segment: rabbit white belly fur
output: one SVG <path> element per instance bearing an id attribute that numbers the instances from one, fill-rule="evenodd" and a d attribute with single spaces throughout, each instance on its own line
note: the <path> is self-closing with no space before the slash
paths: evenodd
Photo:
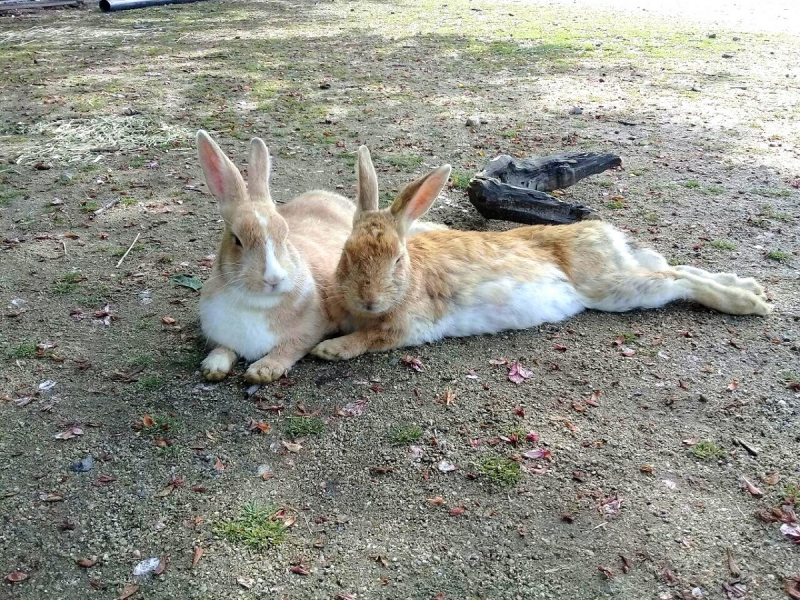
<path id="1" fill-rule="evenodd" d="M 556 267 L 545 271 L 536 282 L 522 282 L 509 278 L 483 283 L 477 287 L 468 304 L 455 303 L 450 313 L 437 321 L 420 320 L 414 321 L 406 344 L 415 345 L 435 341 L 445 337 L 458 337 L 498 332 L 511 329 L 526 329 L 547 322 L 557 322 L 581 312 L 585 306 L 575 289 L 566 279 L 565 274 Z"/>
<path id="2" fill-rule="evenodd" d="M 241 301 L 241 291 L 232 292 L 225 290 L 200 303 L 200 317 L 204 333 L 208 339 L 219 345 L 229 348 L 249 361 L 254 361 L 264 356 L 275 347 L 279 340 L 278 335 L 273 332 L 271 323 L 263 307 L 251 307 Z"/>

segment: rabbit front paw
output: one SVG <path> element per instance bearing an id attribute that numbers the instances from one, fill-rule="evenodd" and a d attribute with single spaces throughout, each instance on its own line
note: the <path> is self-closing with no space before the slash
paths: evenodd
<path id="1" fill-rule="evenodd" d="M 286 366 L 271 359 L 267 356 L 251 364 L 245 372 L 244 377 L 248 382 L 262 384 L 271 382 L 280 379 L 288 370 Z"/>
<path id="2" fill-rule="evenodd" d="M 352 351 L 349 342 L 343 337 L 323 341 L 311 350 L 311 354 L 319 358 L 329 361 L 336 361 L 349 359 L 359 354 Z"/>
<path id="3" fill-rule="evenodd" d="M 236 360 L 236 355 L 232 351 L 219 347 L 211 351 L 207 357 L 201 362 L 201 372 L 204 378 L 209 381 L 220 381 L 228 376 Z"/>

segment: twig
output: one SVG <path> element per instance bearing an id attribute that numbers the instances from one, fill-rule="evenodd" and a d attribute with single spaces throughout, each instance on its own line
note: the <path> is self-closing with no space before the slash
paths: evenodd
<path id="1" fill-rule="evenodd" d="M 94 215 L 96 216 L 107 210 L 111 208 L 120 202 L 120 198 L 116 198 L 118 199 L 113 200 L 105 205 L 94 211 Z"/>
<path id="2" fill-rule="evenodd" d="M 65 258 L 67 255 L 67 250 L 65 240 L 61 239 L 64 253 Z"/>
<path id="3" fill-rule="evenodd" d="M 116 268 L 119 268 L 126 257 L 130 252 L 139 238 L 141 234 L 142 233 L 137 233 L 136 237 L 135 238 L 130 246 L 124 254 L 119 261 L 116 266 Z"/>

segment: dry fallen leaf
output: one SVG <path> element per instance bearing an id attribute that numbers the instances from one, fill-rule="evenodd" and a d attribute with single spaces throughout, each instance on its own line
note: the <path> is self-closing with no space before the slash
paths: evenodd
<path id="1" fill-rule="evenodd" d="M 534 376 L 534 373 L 530 370 L 522 366 L 518 362 L 514 362 L 510 367 L 508 375 L 508 379 L 516 384 L 522 384 L 525 380 Z"/>
<path id="2" fill-rule="evenodd" d="M 426 500 L 429 504 L 437 506 L 441 506 L 445 504 L 445 500 L 440 496 L 434 496 L 436 497 L 426 499 Z"/>
<path id="3" fill-rule="evenodd" d="M 151 416 L 145 413 L 142 417 L 142 425 L 146 427 L 151 427 L 155 425 L 155 421 L 153 420 Z"/>
<path id="4" fill-rule="evenodd" d="M 28 575 L 25 573 L 17 570 L 10 573 L 5 576 L 5 580 L 12 583 L 18 583 L 23 581 L 27 579 Z"/>
<path id="5" fill-rule="evenodd" d="M 765 495 L 759 488 L 754 485 L 746 478 L 742 477 L 743 488 L 747 490 L 750 494 L 756 498 L 761 498 Z"/>
<path id="6" fill-rule="evenodd" d="M 462 505 L 463 506 L 458 506 L 453 508 L 449 511 L 449 515 L 452 516 L 458 516 L 464 513 L 466 509 L 466 507 Z"/>
<path id="7" fill-rule="evenodd" d="M 551 458 L 551 451 L 542 447 L 537 449 L 530 450 L 523 453 L 523 458 L 534 459 L 540 459 L 542 458 L 548 460 Z"/>
<path id="8" fill-rule="evenodd" d="M 773 486 L 777 484 L 783 477 L 777 472 L 773 472 L 763 477 L 763 480 L 766 485 Z"/>
<path id="9" fill-rule="evenodd" d="M 126 600 L 131 597 L 138 592 L 140 586 L 137 584 L 128 584 L 123 590 L 121 594 L 117 600 Z"/>
<path id="10" fill-rule="evenodd" d="M 164 556 L 160 561 L 158 565 L 154 571 L 153 570 L 154 575 L 159 575 L 163 574 L 166 568 L 168 561 L 168 557 Z"/>
<path id="11" fill-rule="evenodd" d="M 731 575 L 735 578 L 740 578 L 741 572 L 738 566 L 735 562 L 733 558 L 732 550 L 730 548 L 726 548 L 726 553 L 728 568 Z"/>
<path id="12" fill-rule="evenodd" d="M 296 574 L 306 576 L 310 575 L 310 572 L 305 568 L 301 565 L 293 565 L 289 567 L 289 571 Z"/>
<path id="13" fill-rule="evenodd" d="M 603 566 L 598 566 L 598 571 L 608 580 L 613 579 L 614 577 L 614 572 L 609 569 Z"/>
<path id="14" fill-rule="evenodd" d="M 401 359 L 403 363 L 413 370 L 420 372 L 425 370 L 423 363 L 417 358 L 413 357 L 410 355 L 404 355 Z"/>
<path id="15" fill-rule="evenodd" d="M 800 600 L 800 575 L 795 577 L 791 577 L 786 579 L 784 583 L 784 589 L 788 596 L 794 600 Z"/>
<path id="16" fill-rule="evenodd" d="M 193 557 L 191 565 L 191 568 L 195 568 L 204 554 L 204 549 L 197 545 L 194 549 Z"/>
<path id="17" fill-rule="evenodd" d="M 653 467 L 649 465 L 644 465 L 640 466 L 640 471 L 647 474 L 652 475 L 653 473 Z"/>
<path id="18" fill-rule="evenodd" d="M 738 380 L 733 380 L 726 388 L 727 392 L 732 392 L 739 388 L 739 384 Z"/>
<path id="19" fill-rule="evenodd" d="M 784 523 L 780 528 L 781 533 L 790 541 L 795 544 L 800 544 L 800 526 L 796 523 L 788 524 L 790 523 Z"/>
<path id="20" fill-rule="evenodd" d="M 91 558 L 81 558 L 76 560 L 77 565 L 83 568 L 90 568 L 98 562 L 96 557 Z"/>
<path id="21" fill-rule="evenodd" d="M 268 423 L 262 422 L 251 421 L 249 429 L 250 431 L 265 434 L 270 433 L 271 427 Z"/>
<path id="22" fill-rule="evenodd" d="M 601 394 L 600 390 L 594 390 L 589 398 L 585 400 L 586 404 L 593 407 L 598 407 L 600 406 L 599 402 L 599 398 Z"/>
<path id="23" fill-rule="evenodd" d="M 66 440 L 71 439 L 77 436 L 81 436 L 84 434 L 84 430 L 78 426 L 73 426 L 66 430 L 55 435 L 54 438 L 60 440 Z"/>
<path id="24" fill-rule="evenodd" d="M 294 443 L 286 441 L 282 441 L 282 445 L 290 452 L 295 453 L 299 453 L 302 449 L 302 444 Z"/>
<path id="25" fill-rule="evenodd" d="M 631 567 L 631 565 L 629 559 L 625 556 L 621 554 L 619 556 L 622 562 L 622 571 L 625 575 L 626 574 L 630 571 Z"/>

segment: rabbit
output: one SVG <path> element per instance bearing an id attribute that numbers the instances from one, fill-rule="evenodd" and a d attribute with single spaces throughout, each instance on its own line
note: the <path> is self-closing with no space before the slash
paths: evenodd
<path id="1" fill-rule="evenodd" d="M 525 226 L 503 232 L 431 231 L 407 240 L 408 228 L 428 210 L 448 180 L 451 169 L 446 164 L 404 187 L 389 209 L 379 210 L 376 202 L 359 205 L 352 230 L 337 266 L 331 309 L 352 333 L 320 342 L 310 353 L 326 360 L 348 359 L 366 353 L 436 341 L 449 336 L 465 336 L 528 328 L 547 322 L 558 322 L 587 309 L 616 312 L 659 307 L 678 299 L 691 300 L 725 313 L 766 315 L 771 312 L 762 287 L 753 279 L 726 273 L 712 273 L 689 266 L 671 266 L 655 250 L 633 248 L 620 230 L 598 219 L 565 225 Z M 359 151 L 359 161 L 370 158 L 368 153 Z"/>
<path id="2" fill-rule="evenodd" d="M 338 323 L 326 310 L 325 295 L 333 284 L 333 277 L 344 243 L 352 228 L 356 211 L 353 201 L 338 194 L 319 190 L 304 193 L 278 208 L 272 200 L 269 188 L 270 158 L 266 144 L 257 137 L 251 141 L 247 186 L 240 172 L 205 131 L 199 130 L 196 138 L 199 160 L 210 192 L 217 198 L 224 228 L 211 276 L 202 289 L 199 305 L 201 327 L 208 340 L 215 346 L 201 363 L 201 371 L 206 380 L 219 381 L 228 375 L 239 356 L 251 361 L 244 378 L 252 383 L 266 383 L 280 378 L 317 343 L 338 330 Z M 359 204 L 378 206 L 377 178 L 371 161 L 359 161 L 357 173 Z M 441 229 L 439 225 L 420 222 L 411 233 Z"/>

